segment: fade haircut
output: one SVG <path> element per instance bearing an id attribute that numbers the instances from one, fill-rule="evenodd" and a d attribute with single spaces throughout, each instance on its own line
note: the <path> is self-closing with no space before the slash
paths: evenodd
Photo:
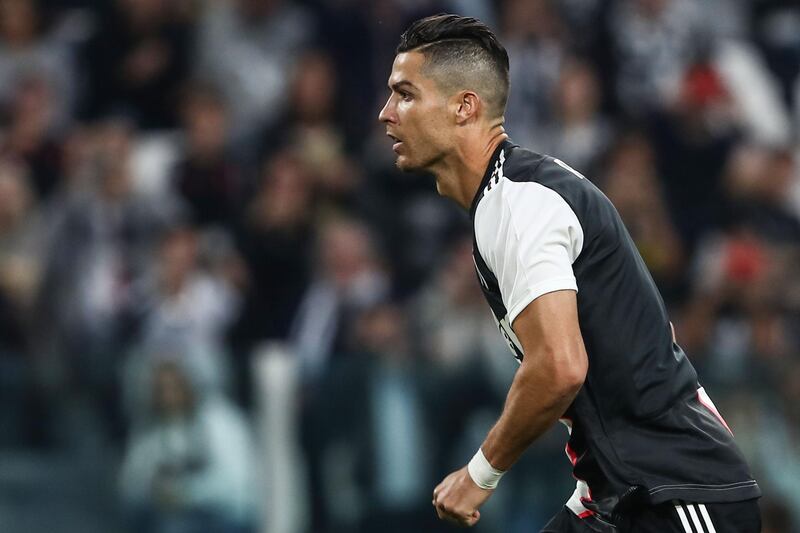
<path id="1" fill-rule="evenodd" d="M 449 93 L 465 89 L 475 90 L 487 104 L 488 114 L 493 118 L 503 117 L 508 96 L 509 80 L 509 63 L 508 54 L 495 35 L 485 24 L 474 18 L 448 14 L 438 14 L 415 21 L 402 35 L 396 53 L 416 51 L 424 55 L 423 73 L 434 80 L 441 89 Z"/>

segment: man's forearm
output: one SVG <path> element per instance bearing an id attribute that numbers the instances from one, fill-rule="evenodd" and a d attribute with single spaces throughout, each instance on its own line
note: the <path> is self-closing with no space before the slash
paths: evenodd
<path id="1" fill-rule="evenodd" d="M 524 364 L 518 371 L 510 388 L 502 414 L 488 435 L 481 448 L 486 458 L 494 468 L 504 471 L 511 467 L 534 440 L 547 430 L 565 411 L 578 393 L 582 384 L 582 379 L 560 369 L 552 358 L 542 358 L 544 364 Z"/>

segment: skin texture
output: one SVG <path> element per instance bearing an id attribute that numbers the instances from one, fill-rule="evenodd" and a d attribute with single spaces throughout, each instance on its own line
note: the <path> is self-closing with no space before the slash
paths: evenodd
<path id="1" fill-rule="evenodd" d="M 419 52 L 411 51 L 396 55 L 388 85 L 391 93 L 379 116 L 390 137 L 401 142 L 392 147 L 397 154 L 397 165 L 401 170 L 431 173 L 435 177 L 438 192 L 468 210 L 494 150 L 507 136 L 503 128 L 503 119 L 492 115 L 478 91 L 467 87 L 444 89 L 424 73 L 425 56 Z M 502 414 L 481 447 L 486 458 L 495 468 L 505 471 L 513 465 L 532 442 L 558 420 L 576 396 L 586 377 L 588 362 L 578 323 L 575 291 L 557 291 L 542 296 L 531 302 L 515 320 L 512 326 L 522 345 L 524 359 L 510 388 Z M 439 518 L 464 526 L 473 526 L 480 518 L 479 509 L 494 491 L 481 489 L 472 480 L 465 466 L 449 475 L 434 489 L 432 502 Z"/>

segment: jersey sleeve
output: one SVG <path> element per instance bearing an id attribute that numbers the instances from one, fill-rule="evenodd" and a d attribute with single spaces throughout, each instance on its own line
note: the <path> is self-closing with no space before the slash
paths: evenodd
<path id="1" fill-rule="evenodd" d="M 571 264 L 579 257 L 583 244 L 583 231 L 577 216 L 563 197 L 553 190 L 535 182 L 514 182 L 509 180 L 483 198 L 475 219 L 476 239 L 479 251 L 489 267 L 497 278 L 503 302 L 507 310 L 510 325 L 528 304 L 543 294 L 559 290 L 578 290 Z"/>

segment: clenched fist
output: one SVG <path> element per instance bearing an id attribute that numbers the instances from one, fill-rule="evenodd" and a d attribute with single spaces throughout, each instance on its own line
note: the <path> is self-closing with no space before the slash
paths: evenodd
<path id="1" fill-rule="evenodd" d="M 489 498 L 494 491 L 480 488 L 474 482 L 470 476 L 466 466 L 448 475 L 433 491 L 433 503 L 439 518 L 449 521 L 462 526 L 471 527 L 480 519 L 479 507 Z"/>

